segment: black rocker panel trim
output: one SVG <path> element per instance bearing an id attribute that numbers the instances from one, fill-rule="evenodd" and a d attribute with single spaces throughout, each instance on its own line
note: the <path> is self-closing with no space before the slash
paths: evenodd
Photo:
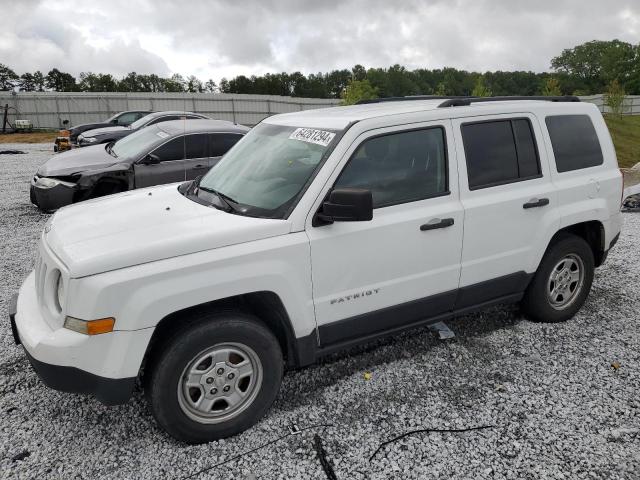
<path id="1" fill-rule="evenodd" d="M 495 298 L 522 292 L 526 289 L 533 275 L 522 271 L 493 279 L 476 284 L 460 288 L 457 297 L 455 304 L 455 310 L 463 309 L 469 307 L 486 302 Z"/>
<path id="2" fill-rule="evenodd" d="M 474 285 L 374 311 L 319 326 L 320 350 L 334 351 L 339 350 L 338 345 L 346 346 L 365 342 L 375 338 L 407 329 L 424 325 L 499 303 L 519 302 L 533 274 L 518 272 Z"/>

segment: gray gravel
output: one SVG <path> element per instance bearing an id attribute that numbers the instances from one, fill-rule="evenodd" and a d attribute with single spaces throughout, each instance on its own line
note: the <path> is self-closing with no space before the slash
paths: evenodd
<path id="1" fill-rule="evenodd" d="M 334 427 L 311 429 L 194 478 L 326 479 L 312 445 L 314 433 L 320 433 L 338 479 L 382 478 L 599 479 L 640 479 L 640 214 L 626 213 L 622 237 L 605 265 L 597 271 L 592 293 L 582 311 L 572 321 L 557 325 L 534 324 L 522 319 L 514 307 L 496 308 L 449 322 L 457 338 L 441 342 L 428 328 L 327 359 L 323 364 L 287 374 L 275 406 L 257 426 L 234 438 L 199 446 L 182 446 L 157 429 L 139 391 L 125 406 L 106 408 L 93 399 L 51 391 L 40 383 L 20 348 L 14 346 L 6 320 L 8 300 L 32 267 L 34 247 L 47 216 L 37 212 L 28 199 L 28 179 L 49 155 L 50 146 L 6 145 L 31 152 L 27 155 L 0 156 L 0 231 L 2 259 L 0 280 L 0 404 L 0 478 L 180 478 L 282 436 L 292 422 L 302 427 L 330 422 Z M 429 428 L 461 428 L 492 424 L 495 428 L 458 434 L 426 433 L 411 435 L 382 449 L 371 463 L 368 459 L 383 441 L 411 430 Z"/>

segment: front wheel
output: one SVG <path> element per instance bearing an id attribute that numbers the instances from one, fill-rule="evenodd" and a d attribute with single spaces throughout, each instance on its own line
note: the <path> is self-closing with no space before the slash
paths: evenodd
<path id="1" fill-rule="evenodd" d="M 189 327 L 176 333 L 161 346 L 160 351 L 153 362 L 145 391 L 154 416 L 160 426 L 176 439 L 189 443 L 202 443 L 227 437 L 239 433 L 253 425 L 265 414 L 277 395 L 283 374 L 283 359 L 278 340 L 258 319 L 250 315 L 235 312 L 222 314 L 211 314 L 199 319 Z"/>
<path id="2" fill-rule="evenodd" d="M 562 234 L 549 247 L 531 283 L 527 289 L 521 305 L 523 312 L 528 319 L 538 322 L 558 322 L 565 321 L 574 316 L 582 306 L 590 290 L 593 279 L 595 266 L 593 252 L 585 240 L 577 236 L 569 234 Z"/>

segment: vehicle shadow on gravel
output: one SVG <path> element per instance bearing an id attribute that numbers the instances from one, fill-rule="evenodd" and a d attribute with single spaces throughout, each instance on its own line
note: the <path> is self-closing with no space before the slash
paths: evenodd
<path id="1" fill-rule="evenodd" d="M 483 311 L 458 317 L 445 322 L 455 333 L 455 338 L 440 341 L 437 334 L 428 327 L 422 327 L 346 350 L 323 358 L 318 364 L 288 372 L 285 377 L 276 406 L 290 410 L 309 404 L 324 394 L 323 390 L 337 384 L 342 380 L 357 373 L 363 373 L 400 359 L 417 359 L 426 354 L 434 354 L 437 349 L 443 348 L 448 349 L 456 345 L 464 347 L 486 358 L 495 356 L 490 348 L 484 346 L 479 339 L 497 330 L 513 328 L 518 322 L 525 321 L 516 305 L 499 305 Z M 314 377 L 314 382 L 298 382 L 299 375 Z"/>

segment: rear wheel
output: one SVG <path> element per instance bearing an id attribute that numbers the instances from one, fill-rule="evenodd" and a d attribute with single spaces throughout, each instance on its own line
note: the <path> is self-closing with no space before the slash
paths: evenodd
<path id="1" fill-rule="evenodd" d="M 154 416 L 161 427 L 176 439 L 189 443 L 201 443 L 227 437 L 241 432 L 254 424 L 265 414 L 277 395 L 283 373 L 283 359 L 278 340 L 256 317 L 238 312 L 227 312 L 203 316 L 187 327 L 172 335 L 157 348 L 146 383 L 145 392 Z"/>
<path id="2" fill-rule="evenodd" d="M 595 269 L 594 258 L 591 248 L 585 240 L 577 236 L 569 234 L 562 234 L 549 247 L 531 283 L 527 289 L 521 305 L 522 310 L 526 317 L 533 321 L 542 322 L 559 322 L 567 320 L 575 315 L 582 306 L 590 290 Z"/>

